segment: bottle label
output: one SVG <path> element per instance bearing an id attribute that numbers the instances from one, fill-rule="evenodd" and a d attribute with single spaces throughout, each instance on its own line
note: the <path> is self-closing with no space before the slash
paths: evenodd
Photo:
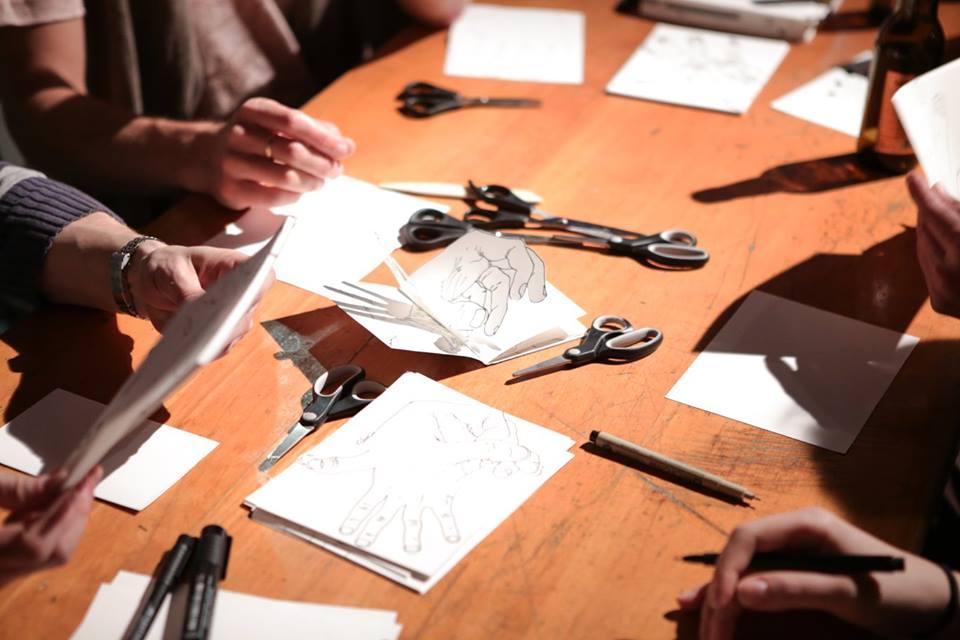
<path id="1" fill-rule="evenodd" d="M 888 70 L 884 78 L 883 93 L 879 113 L 875 151 L 882 154 L 895 155 L 912 155 L 913 152 L 906 134 L 899 120 L 892 102 L 892 96 L 896 91 L 915 77 L 915 75 Z"/>

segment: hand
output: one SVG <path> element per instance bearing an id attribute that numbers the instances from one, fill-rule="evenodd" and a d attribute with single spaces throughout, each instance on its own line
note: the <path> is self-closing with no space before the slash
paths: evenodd
<path id="1" fill-rule="evenodd" d="M 247 259 L 246 255 L 238 251 L 208 247 L 169 246 L 157 241 L 146 241 L 140 245 L 127 272 L 129 289 L 139 314 L 148 318 L 158 330 L 162 331 L 167 322 L 182 305 L 203 294 L 206 288 L 235 266 Z M 248 313 L 241 336 L 252 327 L 252 318 Z"/>
<path id="2" fill-rule="evenodd" d="M 464 255 L 456 260 L 455 267 L 442 285 L 441 295 L 446 301 L 462 303 L 469 312 L 466 320 L 469 327 L 474 329 L 483 326 L 485 335 L 491 336 L 497 333 L 507 313 L 509 300 L 519 300 L 525 295 L 533 302 L 540 302 L 546 298 L 545 271 L 543 262 L 537 254 L 528 248 L 521 239 L 498 237 L 483 233 L 471 246 L 459 246 Z"/>
<path id="3" fill-rule="evenodd" d="M 680 595 L 677 602 L 684 608 L 700 608 L 700 638 L 707 640 L 725 640 L 733 638 L 736 619 L 742 609 L 761 611 L 820 610 L 852 623 L 884 634 L 911 635 L 925 632 L 935 627 L 949 600 L 949 585 L 942 569 L 929 561 L 898 549 L 860 530 L 830 513 L 817 507 L 763 518 L 741 526 L 734 531 L 717 563 L 712 581 L 708 584 Z M 801 549 L 813 552 L 894 555 L 906 557 L 906 571 L 853 576 L 829 575 L 810 572 L 775 572 L 744 574 L 753 554 L 784 549 Z"/>
<path id="4" fill-rule="evenodd" d="M 255 207 L 267 208 L 295 202 L 301 194 L 321 188 L 325 180 L 339 176 L 342 172 L 341 162 L 357 149 L 354 141 L 342 135 L 337 127 L 331 123 L 316 120 L 298 110 L 290 108 L 268 98 L 249 98 L 217 132 L 213 162 L 214 171 L 207 189 L 221 204 L 232 209 Z"/>
<path id="5" fill-rule="evenodd" d="M 910 193 L 918 208 L 917 239 L 918 260 L 930 294 L 932 307 L 938 312 L 960 318 L 960 202 L 953 199 L 938 185 L 930 188 L 921 174 L 915 171 L 908 176 L 907 181 Z"/>
<path id="6" fill-rule="evenodd" d="M 65 563 L 71 555 L 83 531 L 92 505 L 94 488 L 102 477 L 102 470 L 96 466 L 81 482 L 71 489 L 64 491 L 62 485 L 65 475 L 31 477 L 6 473 L 0 474 L 0 507 L 12 511 L 0 528 L 0 581 L 8 580 L 18 575 Z"/>

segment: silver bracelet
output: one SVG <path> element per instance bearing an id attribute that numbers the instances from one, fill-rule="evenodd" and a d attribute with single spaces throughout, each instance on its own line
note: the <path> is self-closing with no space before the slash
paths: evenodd
<path id="1" fill-rule="evenodd" d="M 126 272 L 139 245 L 148 240 L 159 240 L 152 236 L 137 236 L 111 255 L 111 288 L 115 302 L 120 312 L 136 317 L 141 317 L 137 311 L 127 283 Z"/>

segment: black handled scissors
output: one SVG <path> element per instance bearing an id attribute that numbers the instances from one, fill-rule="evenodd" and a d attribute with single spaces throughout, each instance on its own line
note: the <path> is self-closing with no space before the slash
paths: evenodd
<path id="1" fill-rule="evenodd" d="M 569 348 L 561 355 L 512 373 L 512 377 L 522 377 L 543 374 L 563 368 L 583 365 L 590 362 L 621 363 L 633 361 L 646 357 L 658 349 L 662 342 L 663 337 L 660 331 L 652 327 L 634 328 L 627 318 L 611 315 L 606 315 L 596 318 L 581 340 L 578 346 Z"/>
<path id="2" fill-rule="evenodd" d="M 445 213 L 431 209 L 421 209 L 413 214 L 408 222 L 399 231 L 399 240 L 404 248 L 413 251 L 424 251 L 448 246 L 461 237 L 472 231 L 482 228 L 469 222 L 455 218 Z M 549 244 L 554 242 L 552 237 L 527 234 L 504 233 L 489 229 L 481 229 L 500 237 L 509 237 L 522 239 L 529 244 Z M 567 244 L 561 241 L 556 244 Z"/>
<path id="3" fill-rule="evenodd" d="M 329 418 L 340 418 L 354 415 L 386 390 L 386 385 L 365 379 L 365 370 L 355 365 L 342 365 L 326 371 L 318 377 L 312 388 L 312 399 L 303 409 L 299 421 L 290 428 L 287 434 L 277 445 L 270 454 L 257 468 L 261 471 L 267 471 L 300 441 L 318 428 Z"/>
<path id="4" fill-rule="evenodd" d="M 398 109 L 404 115 L 416 118 L 426 118 L 437 114 L 462 108 L 481 106 L 508 107 L 537 107 L 541 105 L 540 101 L 535 99 L 515 98 L 465 97 L 454 91 L 446 89 L 424 82 L 415 82 L 407 85 L 399 95 L 395 98 L 403 103 Z"/>

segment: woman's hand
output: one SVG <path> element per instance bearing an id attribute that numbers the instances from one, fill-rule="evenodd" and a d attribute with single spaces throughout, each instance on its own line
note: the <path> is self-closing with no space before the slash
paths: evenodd
<path id="1" fill-rule="evenodd" d="M 712 580 L 707 584 L 680 595 L 678 601 L 682 608 L 700 608 L 700 637 L 705 640 L 725 640 L 734 637 L 735 624 L 741 610 L 771 611 L 820 610 L 852 623 L 885 634 L 918 635 L 933 629 L 948 605 L 950 592 L 948 580 L 940 567 L 918 556 L 906 553 L 866 533 L 826 511 L 812 508 L 763 518 L 743 525 L 734 531 L 717 563 Z M 876 573 L 852 576 L 822 574 L 810 572 L 781 572 L 745 573 L 754 553 L 787 549 L 826 553 L 897 555 L 906 557 L 906 571 L 891 573 Z M 960 624 L 954 620 L 951 630 Z"/>
<path id="2" fill-rule="evenodd" d="M 908 176 L 907 181 L 910 193 L 918 208 L 917 237 L 918 260 L 930 294 L 932 306 L 937 312 L 960 317 L 960 202 L 951 198 L 938 184 L 930 188 L 921 174 L 915 171 Z"/>

